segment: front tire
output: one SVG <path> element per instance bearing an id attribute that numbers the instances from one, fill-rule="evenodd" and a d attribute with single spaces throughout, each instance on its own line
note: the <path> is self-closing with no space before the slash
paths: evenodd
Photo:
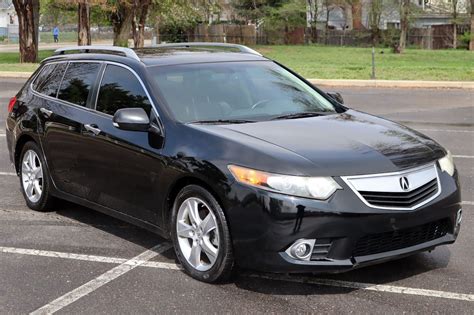
<path id="1" fill-rule="evenodd" d="M 20 181 L 23 195 L 27 205 L 31 209 L 37 211 L 46 211 L 50 210 L 54 199 L 50 194 L 50 182 L 49 175 L 46 168 L 46 164 L 40 149 L 35 142 L 30 141 L 25 144 L 20 155 L 20 164 L 19 168 L 20 174 Z"/>
<path id="2" fill-rule="evenodd" d="M 173 206 L 172 215 L 171 234 L 176 254 L 186 273 L 198 280 L 205 282 L 220 282 L 228 280 L 232 273 L 233 265 L 233 256 L 231 239 L 225 215 L 219 204 L 213 196 L 205 189 L 196 185 L 189 185 L 184 188 L 178 193 Z"/>

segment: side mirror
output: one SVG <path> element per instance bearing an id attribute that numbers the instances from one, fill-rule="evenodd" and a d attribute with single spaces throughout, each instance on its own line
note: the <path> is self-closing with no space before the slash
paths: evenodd
<path id="1" fill-rule="evenodd" d="M 120 109 L 116 111 L 113 117 L 113 125 L 118 128 L 123 130 L 134 131 L 149 131 L 150 127 L 150 123 L 149 118 L 146 112 L 141 108 L 123 108 L 125 109 Z"/>
<path id="2" fill-rule="evenodd" d="M 337 92 L 328 92 L 327 95 L 328 95 L 339 103 L 342 104 L 344 104 L 344 100 L 341 94 Z"/>

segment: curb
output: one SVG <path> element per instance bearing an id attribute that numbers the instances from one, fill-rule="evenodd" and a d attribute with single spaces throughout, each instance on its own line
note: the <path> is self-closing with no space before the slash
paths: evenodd
<path id="1" fill-rule="evenodd" d="M 474 90 L 474 81 L 415 81 L 393 80 L 335 80 L 313 79 L 308 79 L 308 81 L 315 85 L 342 87 L 387 88 L 421 88 L 444 89 L 461 89 Z"/>
<path id="2" fill-rule="evenodd" d="M 23 72 L 5 71 L 0 71 L 0 78 L 24 78 L 28 79 L 32 74 L 34 72 Z"/>
<path id="3" fill-rule="evenodd" d="M 459 89 L 474 90 L 474 81 L 414 81 L 392 80 L 336 80 L 314 79 L 308 79 L 308 81 L 315 85 L 320 86 L 343 87 L 381 88 L 421 88 L 444 89 Z M 27 79 L 31 76 L 32 72 L 0 71 L 0 78 L 23 78 Z"/>

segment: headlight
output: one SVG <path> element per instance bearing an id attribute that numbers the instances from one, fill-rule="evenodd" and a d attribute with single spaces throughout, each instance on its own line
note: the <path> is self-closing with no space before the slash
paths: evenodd
<path id="1" fill-rule="evenodd" d="M 229 165 L 229 169 L 236 180 L 242 183 L 268 190 L 290 195 L 309 198 L 321 199 L 321 200 L 329 198 L 337 189 L 343 189 L 330 177 L 310 177 L 283 175 L 274 174 L 255 170 L 233 165 Z"/>
<path id="2" fill-rule="evenodd" d="M 453 158 L 450 151 L 447 151 L 447 155 L 444 157 L 438 160 L 439 165 L 441 170 L 446 172 L 451 176 L 453 176 L 455 168 Z"/>

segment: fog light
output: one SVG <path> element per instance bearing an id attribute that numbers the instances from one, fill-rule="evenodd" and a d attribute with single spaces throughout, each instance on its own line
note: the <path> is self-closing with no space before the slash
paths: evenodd
<path id="1" fill-rule="evenodd" d="M 315 241 L 314 239 L 310 240 L 304 239 L 300 239 L 293 243 L 286 251 L 287 254 L 293 258 L 300 260 L 309 260 L 311 256 L 313 248 Z"/>
<path id="2" fill-rule="evenodd" d="M 300 259 L 305 257 L 306 256 L 310 253 L 310 245 L 306 243 L 301 243 L 293 247 L 292 251 L 293 255 Z"/>

